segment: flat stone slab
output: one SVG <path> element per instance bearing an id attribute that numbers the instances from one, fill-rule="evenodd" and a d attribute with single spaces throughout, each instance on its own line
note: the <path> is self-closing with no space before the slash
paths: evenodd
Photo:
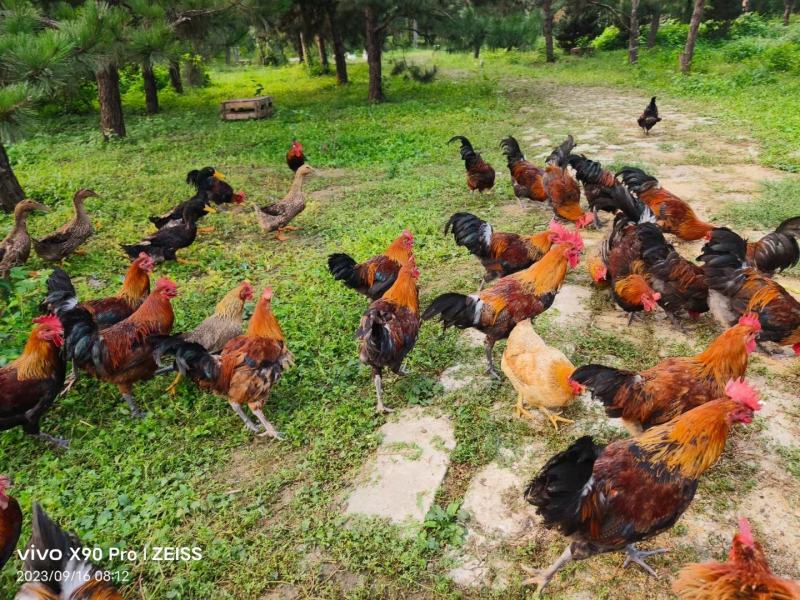
<path id="1" fill-rule="evenodd" d="M 554 323 L 566 326 L 573 326 L 589 316 L 588 302 L 592 295 L 592 291 L 588 287 L 571 284 L 565 284 L 560 289 L 553 303 L 548 311 L 552 317 Z"/>
<path id="2" fill-rule="evenodd" d="M 422 522 L 433 502 L 435 495 L 445 476 L 450 462 L 450 452 L 456 447 L 452 423 L 448 417 L 428 415 L 420 406 L 399 411 L 391 421 L 381 427 L 382 440 L 375 457 L 364 465 L 356 479 L 356 486 L 347 500 L 345 513 L 352 515 L 363 515 L 389 519 L 392 523 Z"/>
<path id="3" fill-rule="evenodd" d="M 445 392 L 452 392 L 469 386 L 476 380 L 475 367 L 471 365 L 457 364 L 444 370 L 440 375 L 439 382 Z"/>

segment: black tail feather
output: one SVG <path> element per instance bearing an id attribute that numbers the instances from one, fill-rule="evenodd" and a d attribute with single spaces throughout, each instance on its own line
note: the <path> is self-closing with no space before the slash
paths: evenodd
<path id="1" fill-rule="evenodd" d="M 553 456 L 544 466 L 536 477 L 529 483 L 524 492 L 526 501 L 537 507 L 537 513 L 543 517 L 544 525 L 549 528 L 555 527 L 565 535 L 570 535 L 580 527 L 580 505 L 584 488 L 592 476 L 594 462 L 600 455 L 603 448 L 595 444 L 590 436 L 583 436 L 577 440 L 567 449 Z"/>
<path id="2" fill-rule="evenodd" d="M 595 201 L 594 205 L 598 210 L 602 210 L 613 213 L 618 210 L 622 212 L 628 220 L 633 223 L 645 222 L 653 218 L 652 214 L 648 207 L 640 200 L 632 195 L 629 190 L 622 185 L 618 184 L 610 188 L 603 188 L 601 193 Z"/>
<path id="3" fill-rule="evenodd" d="M 658 180 L 654 177 L 646 173 L 641 169 L 633 167 L 625 167 L 615 175 L 621 177 L 625 186 L 637 195 L 658 184 Z"/>
<path id="4" fill-rule="evenodd" d="M 660 228 L 653 223 L 645 223 L 636 228 L 636 233 L 641 243 L 641 252 L 644 263 L 649 267 L 667 258 L 673 248 L 667 242 Z"/>
<path id="5" fill-rule="evenodd" d="M 445 231 L 446 236 L 452 230 L 455 241 L 457 245 L 466 247 L 471 254 L 480 257 L 484 257 L 488 256 L 492 233 L 492 226 L 471 213 L 459 212 L 452 215 L 446 224 Z"/>
<path id="6" fill-rule="evenodd" d="M 152 336 L 148 339 L 154 350 L 154 356 L 158 362 L 163 355 L 175 355 L 173 369 L 185 377 L 195 382 L 204 381 L 214 381 L 218 379 L 220 372 L 220 367 L 218 359 L 207 351 L 205 347 L 198 343 L 185 341 L 181 336 Z"/>
<path id="7" fill-rule="evenodd" d="M 738 260 L 740 267 L 746 261 L 747 247 L 747 242 L 740 236 L 729 228 L 713 228 L 709 241 L 703 246 L 701 255 L 698 260 L 707 261 L 705 257 L 730 255 Z"/>
<path id="8" fill-rule="evenodd" d="M 584 184 L 593 184 L 597 185 L 601 183 L 604 171 L 601 163 L 589 159 L 584 155 L 571 155 L 568 159 L 568 164 L 575 170 L 577 179 Z"/>
<path id="9" fill-rule="evenodd" d="M 573 137 L 569 134 L 565 141 L 555 148 L 551 154 L 547 157 L 546 162 L 548 164 L 554 164 L 562 167 L 566 167 L 568 160 L 575 145 Z"/>
<path id="10" fill-rule="evenodd" d="M 525 158 L 516 139 L 511 136 L 509 136 L 502 140 L 500 144 L 502 151 L 507 158 L 507 162 L 509 169 L 518 162 L 525 160 Z"/>
<path id="11" fill-rule="evenodd" d="M 614 418 L 619 416 L 619 409 L 613 409 L 614 398 L 619 388 L 624 385 L 630 386 L 635 384 L 635 378 L 639 377 L 637 373 L 597 364 L 591 364 L 578 367 L 570 377 L 570 379 L 588 388 L 591 392 L 593 398 L 603 403 L 607 408 L 607 416 Z"/>
<path id="12" fill-rule="evenodd" d="M 473 327 L 476 323 L 476 299 L 457 293 L 447 293 L 437 297 L 424 312 L 422 316 L 423 321 L 439 316 L 442 322 L 445 327 L 452 326 L 460 328 L 466 328 Z"/>
<path id="13" fill-rule="evenodd" d="M 35 548 L 36 552 L 28 552 L 24 561 L 25 570 L 32 573 L 43 573 L 41 581 L 46 581 L 48 587 L 57 593 L 61 592 L 61 578 L 54 578 L 50 581 L 50 576 L 59 575 L 64 575 L 70 562 L 71 550 L 82 547 L 80 542 L 76 537 L 65 532 L 54 522 L 49 518 L 39 504 L 33 503 L 32 533 L 27 547 L 28 551 Z M 60 551 L 61 559 L 55 559 L 58 554 L 56 550 Z"/>
<path id="14" fill-rule="evenodd" d="M 796 238 L 800 238 L 800 215 L 795 217 L 789 218 L 783 221 L 775 230 L 776 233 L 783 233 L 792 236 Z"/>
<path id="15" fill-rule="evenodd" d="M 355 260 L 347 254 L 341 253 L 335 253 L 328 256 L 328 268 L 334 279 L 342 282 L 350 288 L 356 289 L 362 285 L 362 281 L 356 268 L 357 264 Z"/>

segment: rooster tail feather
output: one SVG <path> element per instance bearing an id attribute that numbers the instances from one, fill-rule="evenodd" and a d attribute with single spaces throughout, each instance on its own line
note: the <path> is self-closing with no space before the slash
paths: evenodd
<path id="1" fill-rule="evenodd" d="M 76 561 L 70 561 L 71 549 L 81 547 L 79 540 L 61 529 L 57 524 L 50 519 L 38 503 L 33 504 L 32 533 L 27 548 L 31 549 L 35 547 L 38 552 L 27 552 L 24 562 L 25 571 L 60 575 L 69 570 L 68 568 L 77 566 Z M 60 551 L 61 559 L 53 558 L 59 554 L 55 550 Z M 49 581 L 43 577 L 42 581 Z"/>
<path id="2" fill-rule="evenodd" d="M 484 257 L 488 256 L 490 249 L 493 231 L 491 225 L 471 213 L 459 212 L 452 215 L 448 221 L 445 228 L 445 235 L 452 231 L 455 241 L 457 245 L 466 247 L 471 254 L 480 257 Z"/>
<path id="3" fill-rule="evenodd" d="M 658 180 L 654 177 L 646 173 L 641 169 L 633 167 L 625 167 L 615 175 L 621 177 L 625 186 L 632 192 L 637 195 L 659 184 Z"/>
<path id="4" fill-rule="evenodd" d="M 218 359 L 209 353 L 205 347 L 198 343 L 185 341 L 179 336 L 151 336 L 149 340 L 154 349 L 154 357 L 158 359 L 165 355 L 175 355 L 173 369 L 185 377 L 195 382 L 204 381 L 212 382 L 218 379 L 220 372 L 220 367 Z"/>
<path id="5" fill-rule="evenodd" d="M 469 328 L 477 324 L 480 313 L 480 300 L 475 297 L 454 293 L 447 293 L 437 297 L 423 313 L 422 320 L 428 320 L 438 316 L 445 327 L 452 326 L 460 328 Z"/>
<path id="6" fill-rule="evenodd" d="M 519 161 L 526 160 L 516 139 L 511 136 L 509 136 L 501 141 L 500 146 L 502 151 L 507 158 L 508 167 L 510 168 Z"/>
<path id="7" fill-rule="evenodd" d="M 654 220 L 654 216 L 648 207 L 640 200 L 634 197 L 625 186 L 618 184 L 610 188 L 603 188 L 603 192 L 595 201 L 594 206 L 599 210 L 610 212 L 622 211 L 629 222 L 636 223 L 645 222 Z"/>
<path id="8" fill-rule="evenodd" d="M 582 183 L 587 184 L 600 184 L 603 173 L 602 165 L 598 162 L 587 158 L 585 155 L 570 155 L 568 159 L 568 164 L 575 170 L 577 179 Z"/>
<path id="9" fill-rule="evenodd" d="M 711 233 L 709 241 L 703 246 L 700 260 L 704 260 L 704 257 L 729 255 L 736 258 L 741 265 L 746 261 L 747 247 L 747 242 L 740 236 L 730 229 L 724 228 L 714 228 Z"/>
<path id="10" fill-rule="evenodd" d="M 46 281 L 47 295 L 38 308 L 44 313 L 58 313 L 58 311 L 64 312 L 73 308 L 77 305 L 77 294 L 69 276 L 63 269 L 55 268 Z"/>
<path id="11" fill-rule="evenodd" d="M 644 223 L 637 228 L 636 232 L 641 244 L 641 251 L 642 257 L 646 265 L 650 267 L 659 262 L 666 259 L 669 255 L 671 248 L 667 242 L 660 228 L 653 223 Z"/>
<path id="12" fill-rule="evenodd" d="M 348 255 L 343 253 L 336 253 L 328 256 L 328 267 L 330 272 L 335 280 L 341 281 L 350 288 L 358 288 L 362 283 L 357 267 L 356 261 Z"/>
<path id="13" fill-rule="evenodd" d="M 637 373 L 597 364 L 580 366 L 569 378 L 590 390 L 593 398 L 602 402 L 607 408 L 606 413 L 611 417 L 619 417 L 618 410 L 614 405 L 615 396 L 620 387 L 637 385 L 639 376 Z"/>
<path id="14" fill-rule="evenodd" d="M 785 220 L 781 223 L 779 225 L 775 230 L 776 233 L 783 233 L 792 236 L 796 238 L 800 238 L 800 216 L 796 216 Z"/>
<path id="15" fill-rule="evenodd" d="M 564 535 L 569 535 L 578 529 L 580 516 L 580 504 L 587 485 L 591 485 L 592 472 L 594 463 L 602 451 L 602 447 L 595 444 L 590 436 L 583 436 L 574 442 L 568 449 L 557 454 L 548 461 L 534 479 L 529 483 L 524 492 L 524 497 L 527 502 L 537 507 L 537 512 L 543 517 L 545 526 L 549 528 L 556 526 Z"/>
<path id="16" fill-rule="evenodd" d="M 141 252 L 146 252 L 150 253 L 153 251 L 148 247 L 146 247 L 140 244 L 120 244 L 120 246 L 125 252 L 131 260 L 135 260 Z"/>
<path id="17" fill-rule="evenodd" d="M 568 135 L 565 141 L 561 143 L 558 147 L 556 147 L 546 160 L 546 164 L 555 164 L 562 168 L 566 166 L 571 153 L 575 146 L 574 140 L 572 136 Z"/>

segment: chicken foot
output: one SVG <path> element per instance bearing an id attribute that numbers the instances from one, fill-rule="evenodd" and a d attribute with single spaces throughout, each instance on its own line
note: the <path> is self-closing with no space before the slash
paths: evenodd
<path id="1" fill-rule="evenodd" d="M 627 556 L 623 564 L 623 568 L 627 568 L 629 564 L 634 563 L 638 565 L 649 574 L 654 577 L 658 577 L 656 573 L 644 560 L 646 558 L 654 555 L 666 553 L 669 550 L 662 548 L 650 551 L 640 551 L 635 548 L 634 544 L 629 544 L 626 548 Z"/>
<path id="2" fill-rule="evenodd" d="M 183 375 L 181 373 L 177 373 L 172 383 L 167 387 L 165 391 L 170 395 L 174 396 L 177 392 L 177 387 L 183 379 Z"/>
<path id="3" fill-rule="evenodd" d="M 254 433 L 259 433 L 259 429 L 257 425 L 245 414 L 243 408 L 238 403 L 234 402 L 229 402 L 229 404 L 233 410 L 241 419 L 245 425 L 248 430 Z"/>
<path id="4" fill-rule="evenodd" d="M 553 577 L 561 568 L 572 560 L 571 546 L 568 546 L 557 560 L 546 569 L 538 570 L 523 566 L 521 568 L 528 574 L 533 576 L 521 582 L 523 586 L 537 585 L 537 595 L 541 596 L 543 590 Z"/>
<path id="5" fill-rule="evenodd" d="M 135 402 L 133 395 L 130 393 L 123 393 L 122 398 L 127 404 L 131 412 L 131 416 L 137 418 L 142 418 L 146 417 L 147 413 L 139 408 Z"/>
<path id="6" fill-rule="evenodd" d="M 283 242 L 289 239 L 285 234 L 285 232 L 289 231 L 295 231 L 299 229 L 298 227 L 288 225 L 283 227 L 279 227 L 276 231 L 276 240 Z"/>
<path id="7" fill-rule="evenodd" d="M 556 431 L 559 429 L 557 422 L 562 422 L 566 424 L 570 424 L 574 423 L 574 420 L 571 420 L 554 413 L 545 407 L 543 406 L 538 406 L 539 410 L 548 418 Z"/>
<path id="8" fill-rule="evenodd" d="M 393 409 L 384 406 L 382 398 L 383 394 L 382 385 L 382 378 L 380 370 L 375 369 L 373 372 L 373 378 L 377 396 L 376 413 L 383 414 L 394 412 Z"/>
<path id="9" fill-rule="evenodd" d="M 495 368 L 493 360 L 493 347 L 496 341 L 489 339 L 488 335 L 484 342 L 485 353 L 487 361 L 488 366 L 486 372 L 489 375 L 493 378 L 499 380 L 501 379 L 499 372 Z"/>
<path id="10" fill-rule="evenodd" d="M 284 437 L 283 434 L 276 429 L 266 418 L 262 410 L 260 409 L 253 409 L 251 406 L 251 410 L 258 419 L 264 428 L 264 432 L 258 435 L 264 437 L 268 436 L 281 441 Z"/>
<path id="11" fill-rule="evenodd" d="M 40 432 L 32 435 L 38 439 L 56 448 L 61 448 L 65 449 L 69 447 L 69 441 L 65 439 L 56 437 L 46 433 Z"/>
<path id="12" fill-rule="evenodd" d="M 78 373 L 76 368 L 73 364 L 72 370 L 65 380 L 64 385 L 60 393 L 59 392 L 59 397 L 66 396 L 71 390 L 74 386 L 77 381 L 78 377 Z"/>

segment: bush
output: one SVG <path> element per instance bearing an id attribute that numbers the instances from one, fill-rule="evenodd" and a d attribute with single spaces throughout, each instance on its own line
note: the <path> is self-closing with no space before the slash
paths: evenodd
<path id="1" fill-rule="evenodd" d="M 675 20 L 669 19 L 662 24 L 659 29 L 656 37 L 656 41 L 659 46 L 664 46 L 674 48 L 683 46 L 686 42 L 689 28 L 688 24 L 681 23 Z"/>
<path id="2" fill-rule="evenodd" d="M 730 42 L 723 47 L 723 56 L 727 62 L 740 62 L 758 55 L 764 52 L 765 44 L 760 40 L 756 38 L 742 38 Z"/>
<path id="3" fill-rule="evenodd" d="M 601 34 L 603 30 L 596 12 L 589 10 L 586 10 L 571 14 L 566 17 L 558 20 L 555 26 L 554 36 L 557 42 L 558 46 L 566 52 L 568 52 L 575 47 L 584 47 L 586 39 L 591 39 Z"/>
<path id="4" fill-rule="evenodd" d="M 735 39 L 746 37 L 767 37 L 775 34 L 770 25 L 761 15 L 755 12 L 749 12 L 741 15 L 732 22 L 730 29 L 730 37 Z"/>
<path id="5" fill-rule="evenodd" d="M 773 71 L 785 72 L 788 71 L 796 71 L 800 66 L 800 53 L 795 45 L 789 42 L 785 42 L 768 47 L 764 52 L 764 59 L 769 69 Z"/>
<path id="6" fill-rule="evenodd" d="M 613 25 L 610 25 L 605 28 L 602 33 L 591 42 L 591 46 L 598 50 L 604 51 L 615 50 L 625 48 L 626 44 L 625 38 L 621 32 L 620 29 Z"/>

